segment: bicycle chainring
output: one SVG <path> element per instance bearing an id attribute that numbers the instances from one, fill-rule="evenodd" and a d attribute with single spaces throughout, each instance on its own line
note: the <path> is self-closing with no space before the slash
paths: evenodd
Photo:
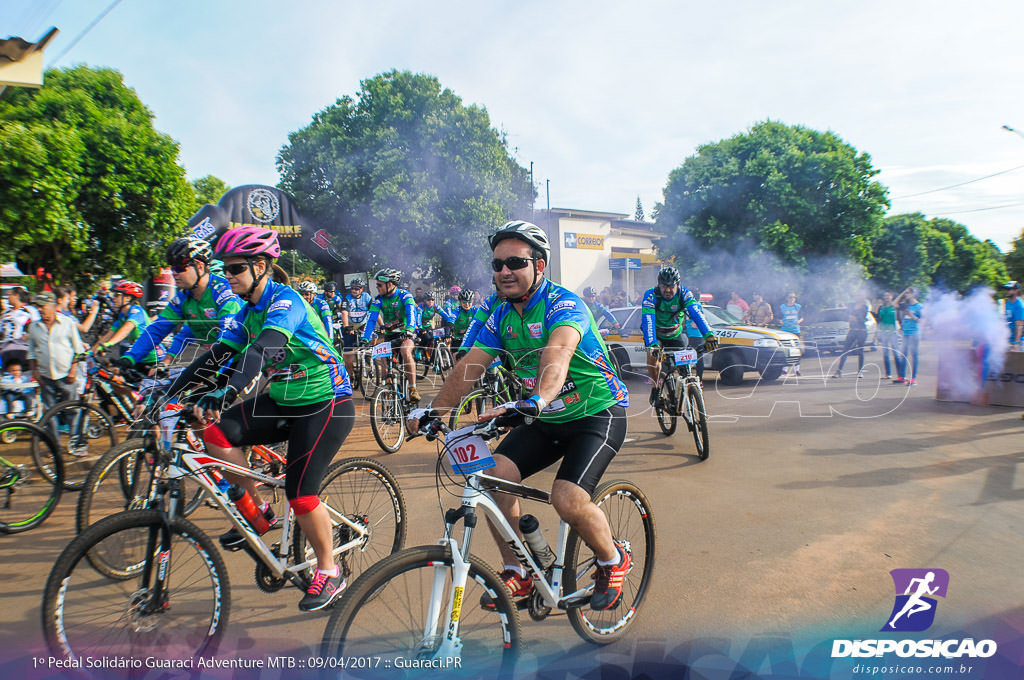
<path id="1" fill-rule="evenodd" d="M 533 620 L 538 622 L 544 620 L 550 613 L 552 609 L 544 604 L 542 596 L 537 588 L 534 588 L 528 600 L 528 613 Z"/>
<path id="2" fill-rule="evenodd" d="M 275 577 L 266 565 L 261 562 L 257 562 L 255 569 L 255 582 L 258 589 L 266 593 L 275 593 L 282 589 L 287 582 L 284 578 Z"/>

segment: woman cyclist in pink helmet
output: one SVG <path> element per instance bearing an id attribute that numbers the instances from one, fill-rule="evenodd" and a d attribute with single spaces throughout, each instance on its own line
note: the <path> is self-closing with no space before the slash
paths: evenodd
<path id="1" fill-rule="evenodd" d="M 247 303 L 207 353 L 196 359 L 170 387 L 170 396 L 198 383 L 206 392 L 195 404 L 195 414 L 209 424 L 203 434 L 210 453 L 240 465 L 247 465 L 242 446 L 288 440 L 286 471 L 286 497 L 317 556 L 318 569 L 298 608 L 304 611 L 315 611 L 331 605 L 345 587 L 344 576 L 333 558 L 331 526 L 327 511 L 320 503 L 318 492 L 325 471 L 355 423 L 351 386 L 343 363 L 322 327 L 296 290 L 273 280 L 273 260 L 281 254 L 276 231 L 258 226 L 246 226 L 224 232 L 216 242 L 214 257 L 223 261 L 225 275 L 233 291 Z M 238 477 L 230 480 L 245 489 L 262 510 L 270 525 L 277 519 L 251 479 Z M 263 371 L 268 375 L 268 389 L 251 399 L 232 405 L 239 393 Z M 245 547 L 245 538 L 233 528 L 219 538 L 224 549 L 235 550 Z M 214 386 L 208 376 L 222 377 Z M 220 372 L 232 360 L 231 371 Z"/>

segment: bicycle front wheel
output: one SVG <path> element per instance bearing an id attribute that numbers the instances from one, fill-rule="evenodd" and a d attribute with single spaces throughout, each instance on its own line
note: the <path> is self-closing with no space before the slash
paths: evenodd
<path id="1" fill-rule="evenodd" d="M 656 417 L 660 428 L 665 435 L 670 436 L 675 432 L 677 425 L 676 398 L 675 384 L 674 379 L 670 376 L 666 376 L 658 393 L 658 398 L 655 407 Z"/>
<path id="2" fill-rule="evenodd" d="M 229 583 L 225 565 L 210 538 L 188 521 L 181 518 L 170 519 L 155 509 L 124 512 L 101 520 L 76 537 L 61 553 L 47 579 L 42 606 L 44 634 L 51 654 L 72 660 L 86 657 L 182 659 L 214 653 L 226 627 L 230 608 Z M 120 562 L 140 564 L 132 578 L 116 581 L 92 570 L 84 556 L 98 549 L 121 554 Z M 156 578 L 164 574 L 162 593 Z"/>
<path id="3" fill-rule="evenodd" d="M 371 428 L 376 441 L 384 452 L 393 453 L 398 451 L 405 439 L 405 413 L 401 403 L 401 398 L 397 391 L 390 387 L 379 387 L 376 391 L 371 402 L 370 416 Z"/>
<path id="4" fill-rule="evenodd" d="M 699 386 L 692 384 L 686 388 L 687 407 L 691 418 L 690 424 L 695 443 L 696 451 L 700 460 L 706 460 L 709 455 L 709 443 L 707 422 L 707 414 L 702 392 Z"/>
<path id="5" fill-rule="evenodd" d="M 44 430 L 29 421 L 13 420 L 0 424 L 0 486 L 0 533 L 11 534 L 27 531 L 41 524 L 55 509 L 63 492 L 63 462 L 54 439 Z M 37 461 L 42 461 L 49 475 L 42 475 Z"/>
<path id="6" fill-rule="evenodd" d="M 404 544 L 407 529 L 404 497 L 393 474 L 383 465 L 369 458 L 351 458 L 335 462 L 328 469 L 320 488 L 320 498 L 328 513 L 332 526 L 333 547 L 337 548 L 358 539 L 361 532 L 352 527 L 349 522 L 358 526 L 365 534 L 358 544 L 336 556 L 347 582 L 351 583 L 370 566 L 392 553 L 401 549 Z M 292 553 L 297 563 L 316 558 L 297 523 Z M 312 568 L 308 576 L 312 579 Z"/>
<path id="7" fill-rule="evenodd" d="M 491 391 L 486 388 L 477 388 L 465 396 L 461 401 L 459 407 L 451 412 L 448 425 L 450 429 L 455 430 L 476 423 L 478 416 L 496 404 L 496 399 Z"/>
<path id="8" fill-rule="evenodd" d="M 568 617 L 573 628 L 585 640 L 599 644 L 606 644 L 621 638 L 632 624 L 650 586 L 654 565 L 656 533 L 654 521 L 648 500 L 634 484 L 623 479 L 602 484 L 592 495 L 593 502 L 603 511 L 608 520 L 613 539 L 628 550 L 633 564 L 623 582 L 621 598 L 617 606 L 609 610 L 592 611 L 588 603 L 568 609 Z M 565 592 L 570 593 L 584 587 L 596 565 L 596 557 L 574 530 L 569 535 L 566 549 Z"/>
<path id="9" fill-rule="evenodd" d="M 75 399 L 58 403 L 47 411 L 38 423 L 49 432 L 57 441 L 61 451 L 65 456 L 65 470 L 64 489 L 77 490 L 81 488 L 90 469 L 100 456 L 118 443 L 118 436 L 113 418 L 97 405 Z M 41 473 L 48 474 L 44 465 L 40 465 Z"/>
<path id="10" fill-rule="evenodd" d="M 403 677 L 423 675 L 422 669 L 406 669 L 416 661 L 461 658 L 459 665 L 442 666 L 445 676 L 468 677 L 511 674 L 520 645 L 518 614 L 506 588 L 496 573 L 476 556 L 469 556 L 470 568 L 464 592 L 454 591 L 452 581 L 453 568 L 451 554 L 445 546 L 419 546 L 393 554 L 370 568 L 352 585 L 332 614 L 325 629 L 320 654 L 325 658 L 379 658 L 381 662 L 378 668 L 346 669 L 346 674 L 354 678 Z M 449 641 L 447 635 L 453 618 L 458 620 L 457 639 Z M 478 602 L 485 593 L 494 603 L 494 610 L 483 609 Z"/>

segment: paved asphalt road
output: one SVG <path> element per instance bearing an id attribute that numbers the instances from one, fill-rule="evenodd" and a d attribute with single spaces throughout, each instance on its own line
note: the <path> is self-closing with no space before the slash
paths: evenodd
<path id="1" fill-rule="evenodd" d="M 711 421 L 711 459 L 699 462 L 686 429 L 667 439 L 660 433 L 646 404 L 648 387 L 632 381 L 629 438 L 604 478 L 629 478 L 643 489 L 653 505 L 658 534 L 654 587 L 629 638 L 600 649 L 581 642 L 561 614 L 537 624 L 524 615 L 522 676 L 577 677 L 603 664 L 605 677 L 682 677 L 683 662 L 702 672 L 692 677 L 728 677 L 739 666 L 764 676 L 852 677 L 853 659 L 826 660 L 833 638 L 875 638 L 894 605 L 894 586 L 888 572 L 896 568 L 942 568 L 950 574 L 950 585 L 928 637 L 994 637 L 1010 666 L 1020 672 L 1024 632 L 1024 521 L 1024 423 L 1017 409 L 937 402 L 935 398 L 935 360 L 926 344 L 920 385 L 909 389 L 880 379 L 878 353 L 870 353 L 865 378 L 826 379 L 833 357 L 805 359 L 802 376 L 759 385 L 754 374 L 740 387 L 724 387 L 710 373 L 705 386 Z M 0 634 L 0 677 L 11 677 L 28 663 L 25 654 L 42 654 L 39 603 L 47 572 L 73 531 L 74 494 L 67 494 L 55 514 L 40 528 L 19 536 L 2 536 Z M 255 657 L 282 654 L 304 659 L 316 652 L 327 616 L 302 614 L 295 606 L 301 594 L 291 587 L 269 596 L 253 586 L 251 561 L 242 553 L 226 555 L 232 586 L 231 622 L 219 655 Z M 380 454 L 364 422 L 346 444 L 342 455 L 375 455 L 397 475 L 411 516 L 407 547 L 436 541 L 442 526 L 433 476 L 436 447 L 418 438 L 393 455 Z M 218 535 L 226 523 L 204 507 L 192 518 L 209 533 Z M 497 551 L 483 533 L 474 544 L 484 560 L 496 565 Z M 558 524 L 549 508 L 539 508 L 542 525 L 551 533 Z M 553 472 L 531 480 L 547 489 Z"/>

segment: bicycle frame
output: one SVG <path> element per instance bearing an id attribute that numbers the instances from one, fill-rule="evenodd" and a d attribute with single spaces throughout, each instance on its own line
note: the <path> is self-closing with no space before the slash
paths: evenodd
<path id="1" fill-rule="evenodd" d="M 236 529 L 242 534 L 253 556 L 266 565 L 276 578 L 286 578 L 300 586 L 299 577 L 301 572 L 316 565 L 316 558 L 289 565 L 286 548 L 290 543 L 294 523 L 294 512 L 290 506 L 284 519 L 280 544 L 285 550 L 285 557 L 278 556 L 253 529 L 228 497 L 227 493 L 219 488 L 214 477 L 210 473 L 215 470 L 228 472 L 260 482 L 275 489 L 284 489 L 284 480 L 261 474 L 250 469 L 215 457 L 205 452 L 199 453 L 183 444 L 173 444 L 175 459 L 167 466 L 167 479 L 172 482 L 171 501 L 168 513 L 174 517 L 180 498 L 180 487 L 175 482 L 189 476 L 204 488 L 212 500 L 231 520 Z M 333 525 L 344 524 L 355 533 L 355 538 L 333 550 L 335 557 L 359 545 L 370 533 L 325 504 Z"/>
<path id="2" fill-rule="evenodd" d="M 439 657 L 453 657 L 459 654 L 457 638 L 462 606 L 461 599 L 469 573 L 470 563 L 464 556 L 469 554 L 473 534 L 477 521 L 476 511 L 479 507 L 497 530 L 501 537 L 512 550 L 533 580 L 535 588 L 545 606 L 564 609 L 585 603 L 593 588 L 593 584 L 564 596 L 562 590 L 565 555 L 570 528 L 567 522 L 561 520 L 555 551 L 555 561 L 550 568 L 551 578 L 547 579 L 523 541 L 514 531 L 490 494 L 488 489 L 550 504 L 550 494 L 532 487 L 507 481 L 478 472 L 468 476 L 461 498 L 461 508 L 448 510 L 445 516 L 445 536 L 437 542 L 450 549 L 453 564 L 452 593 L 447 603 L 449 615 L 444 616 L 447 627 L 441 645 L 435 655 Z M 424 631 L 424 640 L 435 640 L 438 636 L 437 627 L 442 604 L 439 600 L 446 578 L 446 566 L 440 565 L 435 568 L 434 584 L 426 618 L 428 629 Z M 453 534 L 454 525 L 460 520 L 464 520 L 465 528 L 460 546 Z"/>

